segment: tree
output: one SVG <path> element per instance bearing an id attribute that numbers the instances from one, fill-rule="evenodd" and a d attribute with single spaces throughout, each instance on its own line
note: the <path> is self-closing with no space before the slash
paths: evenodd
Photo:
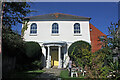
<path id="1" fill-rule="evenodd" d="M 104 60 L 105 61 L 107 66 L 109 66 L 109 68 L 113 70 L 118 72 L 118 68 L 120 67 L 119 65 L 119 61 L 118 61 L 119 60 L 120 56 L 119 57 L 120 53 L 120 26 L 119 25 L 115 23 L 111 23 L 110 27 L 108 27 L 109 35 L 108 33 L 107 38 L 101 39 L 100 37 L 100 40 L 104 42 L 105 46 L 106 47 L 102 50 L 106 56 Z M 116 58 L 116 60 L 116 61 L 112 59 Z M 117 57 L 119 59 L 117 60 Z"/>
<path id="2" fill-rule="evenodd" d="M 15 50 L 19 49 L 18 48 L 22 50 L 21 46 L 25 45 L 23 44 L 24 42 L 19 34 L 14 31 L 11 29 L 14 24 L 14 26 L 18 23 L 22 23 L 23 17 L 24 17 L 30 12 L 29 7 L 30 7 L 28 3 L 24 2 L 3 2 L 2 5 L 3 9 L 2 12 L 3 10 L 2 17 L 2 38 L 3 44 L 2 44 L 4 52 L 4 54 L 8 54 L 8 50 L 10 50 L 9 54 L 14 55 L 15 55 L 17 54 L 14 54 L 15 53 Z M 13 53 L 13 54 L 12 54 L 11 53 Z"/>
<path id="3" fill-rule="evenodd" d="M 2 39 L 2 45 L 3 57 L 4 55 L 7 56 L 16 56 L 21 53 L 23 53 L 24 49 L 23 50 L 24 42 L 19 34 L 18 34 L 14 32 L 10 29 L 7 28 L 3 30 Z"/>
<path id="4" fill-rule="evenodd" d="M 11 26 L 16 24 L 17 23 L 22 23 L 23 18 L 30 12 L 31 12 L 29 8 L 30 7 L 28 3 L 24 2 L 3 2 L 2 9 L 3 7 L 3 12 L 2 17 L 3 15 L 2 22 L 3 27 L 7 27 L 11 28 Z"/>
<path id="5" fill-rule="evenodd" d="M 20 35 L 14 31 L 12 29 L 13 25 L 14 27 L 18 27 L 15 25 L 18 23 L 22 23 L 23 17 L 24 17 L 30 12 L 29 7 L 30 7 L 28 3 L 24 2 L 3 2 L 2 5 L 2 47 L 3 51 L 2 49 L 3 57 L 2 59 L 3 63 L 3 77 L 6 77 L 5 74 L 10 71 L 13 71 L 15 69 L 16 61 L 16 57 L 24 52 L 23 45 L 24 47 L 24 42 Z M 13 69 L 12 67 L 13 65 Z"/>

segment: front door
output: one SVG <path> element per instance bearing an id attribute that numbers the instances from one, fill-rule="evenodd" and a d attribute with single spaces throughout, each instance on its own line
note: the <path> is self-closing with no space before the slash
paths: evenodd
<path id="1" fill-rule="evenodd" d="M 51 66 L 53 67 L 54 66 L 58 66 L 59 63 L 58 58 L 58 48 L 57 47 L 53 47 L 51 51 Z"/>

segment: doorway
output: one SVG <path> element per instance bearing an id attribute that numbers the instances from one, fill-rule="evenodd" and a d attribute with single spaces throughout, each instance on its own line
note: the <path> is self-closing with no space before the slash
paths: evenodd
<path id="1" fill-rule="evenodd" d="M 57 66 L 56 67 L 59 65 L 58 54 L 58 47 L 51 47 L 51 67 Z"/>

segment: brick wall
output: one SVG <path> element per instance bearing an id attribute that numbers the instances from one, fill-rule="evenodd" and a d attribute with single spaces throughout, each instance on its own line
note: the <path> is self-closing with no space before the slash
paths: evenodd
<path id="1" fill-rule="evenodd" d="M 101 40 L 100 42 L 98 37 L 105 36 L 107 36 L 99 30 L 94 26 L 91 24 L 90 25 L 90 34 L 91 44 L 92 50 L 91 48 L 92 52 L 96 52 L 98 50 L 102 48 L 102 45 L 99 44 L 101 44 Z"/>

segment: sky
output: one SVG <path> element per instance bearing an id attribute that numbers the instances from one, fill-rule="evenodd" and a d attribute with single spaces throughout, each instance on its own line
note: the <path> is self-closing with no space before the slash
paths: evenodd
<path id="1" fill-rule="evenodd" d="M 118 2 L 31 2 L 33 3 L 29 3 L 31 7 L 29 8 L 32 10 L 34 10 L 38 12 L 33 12 L 27 15 L 27 17 L 32 16 L 47 14 L 52 13 L 62 13 L 74 15 L 79 16 L 89 17 L 91 18 L 90 23 L 92 24 L 102 32 L 107 35 L 108 33 L 108 27 L 110 26 L 111 22 L 113 23 L 117 23 L 118 21 Z M 20 24 L 18 24 L 19 27 L 17 29 L 19 33 L 21 33 L 22 25 Z"/>

